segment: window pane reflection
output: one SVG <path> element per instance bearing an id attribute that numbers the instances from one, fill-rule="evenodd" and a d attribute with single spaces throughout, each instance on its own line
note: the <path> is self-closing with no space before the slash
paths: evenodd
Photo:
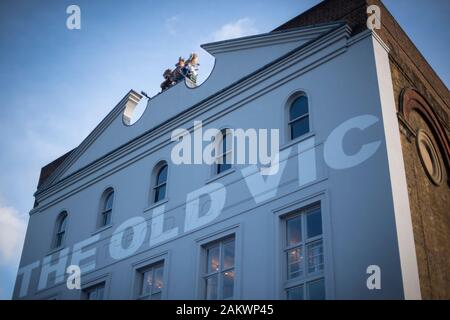
<path id="1" fill-rule="evenodd" d="M 234 271 L 228 271 L 223 273 L 223 299 L 225 299 L 233 297 L 234 283 Z"/>
<path id="2" fill-rule="evenodd" d="M 308 251 L 308 273 L 312 273 L 319 272 L 323 270 L 323 246 L 322 241 L 318 241 L 308 245 L 307 249 Z"/>
<path id="3" fill-rule="evenodd" d="M 223 247 L 223 264 L 224 264 L 223 268 L 225 269 L 232 268 L 234 265 L 235 245 L 234 240 L 232 241 L 226 242 Z"/>
<path id="4" fill-rule="evenodd" d="M 314 210 L 316 211 L 307 214 L 307 230 L 308 238 L 314 237 L 322 234 L 322 225 L 321 214 L 320 210 Z"/>
<path id="5" fill-rule="evenodd" d="M 290 279 L 298 277 L 303 275 L 303 251 L 302 247 L 300 247 L 288 251 L 287 253 L 288 267 L 288 278 Z"/>
<path id="6" fill-rule="evenodd" d="M 325 298 L 325 291 L 324 280 L 322 277 L 322 279 L 308 283 L 308 298 L 311 300 L 324 300 Z"/>
<path id="7" fill-rule="evenodd" d="M 208 249 L 207 252 L 208 270 L 207 268 L 208 273 L 209 273 L 220 270 L 219 269 L 219 255 L 220 249 L 218 245 Z"/>
<path id="8" fill-rule="evenodd" d="M 288 246 L 295 245 L 301 242 L 302 241 L 301 228 L 301 216 L 298 216 L 291 219 L 287 220 L 287 240 Z"/>
<path id="9" fill-rule="evenodd" d="M 206 298 L 209 300 L 215 300 L 217 299 L 218 285 L 218 275 L 216 274 L 212 276 L 211 276 L 206 279 Z"/>
<path id="10" fill-rule="evenodd" d="M 287 289 L 287 299 L 290 300 L 304 300 L 304 294 L 303 285 Z"/>

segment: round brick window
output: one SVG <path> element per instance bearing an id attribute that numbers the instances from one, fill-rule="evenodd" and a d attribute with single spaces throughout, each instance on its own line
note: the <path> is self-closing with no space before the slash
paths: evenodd
<path id="1" fill-rule="evenodd" d="M 432 140 L 425 131 L 419 130 L 417 134 L 417 146 L 419 155 L 421 159 L 422 164 L 427 174 L 434 184 L 439 185 L 442 181 L 442 168 L 440 159 L 439 154 L 432 141 Z"/>

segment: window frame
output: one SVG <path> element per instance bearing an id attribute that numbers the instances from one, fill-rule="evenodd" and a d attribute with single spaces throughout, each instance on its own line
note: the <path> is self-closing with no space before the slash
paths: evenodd
<path id="1" fill-rule="evenodd" d="M 278 218 L 280 222 L 282 232 L 280 233 L 281 239 L 281 256 L 282 277 L 283 279 L 281 283 L 282 297 L 284 299 L 288 299 L 288 290 L 301 286 L 302 286 L 304 300 L 308 300 L 308 284 L 323 279 L 325 299 L 329 299 L 330 295 L 327 285 L 328 276 L 326 243 L 324 233 L 326 232 L 325 229 L 323 201 L 318 200 L 297 209 L 291 210 L 286 213 L 281 214 Z M 303 247 L 303 275 L 289 279 L 287 253 L 291 250 L 298 247 Z M 322 253 L 323 265 L 322 270 L 318 272 L 308 273 L 308 253 L 307 246 L 321 240 L 322 244 Z M 322 225 L 322 233 L 308 239 L 307 232 L 307 214 L 316 211 L 314 210 L 319 209 Z M 288 221 L 299 216 L 301 217 L 301 228 L 302 238 L 300 242 L 292 245 L 287 244 L 288 228 L 287 230 Z"/>
<path id="2" fill-rule="evenodd" d="M 313 134 L 312 119 L 311 97 L 303 90 L 297 90 L 290 94 L 288 99 L 286 100 L 284 106 L 285 112 L 285 120 L 284 124 L 285 130 L 285 143 L 288 143 L 302 140 L 309 135 Z M 307 113 L 298 117 L 294 119 L 290 119 L 290 112 L 291 108 L 296 100 L 303 96 L 306 98 L 307 104 Z M 292 133 L 292 124 L 308 117 L 308 124 L 309 130 L 303 134 L 297 137 L 293 138 Z"/>
<path id="3" fill-rule="evenodd" d="M 137 278 L 136 299 L 139 300 L 163 300 L 163 293 L 166 286 L 165 279 L 165 260 L 160 260 L 158 261 L 143 267 L 136 269 L 137 274 Z M 156 292 L 153 292 L 153 285 L 150 293 L 142 294 L 144 282 L 143 284 L 145 273 L 151 271 L 152 273 L 152 279 L 155 279 L 155 271 L 161 267 L 163 273 L 162 274 L 163 287 Z M 152 299 L 152 297 L 159 294 L 161 299 Z"/>
<path id="4" fill-rule="evenodd" d="M 83 299 L 84 300 L 89 300 L 94 301 L 99 300 L 99 301 L 103 300 L 107 300 L 106 297 L 106 290 L 107 288 L 106 281 L 100 281 L 96 283 L 85 287 L 85 288 L 82 289 Z M 93 300 L 89 299 L 89 292 L 92 292 L 93 290 L 97 291 L 99 287 L 103 287 L 103 292 L 102 299 L 97 299 Z"/>
<path id="5" fill-rule="evenodd" d="M 54 250 L 60 249 L 65 247 L 65 244 L 67 232 L 68 216 L 68 211 L 66 210 L 62 210 L 58 215 L 57 219 L 56 219 L 54 236 L 53 236 L 51 248 Z M 63 224 L 63 222 L 65 222 L 64 229 L 65 230 L 61 231 L 61 228 Z M 59 241 L 61 234 L 62 234 L 61 240 Z"/>
<path id="6" fill-rule="evenodd" d="M 237 250 L 237 243 L 235 233 L 227 236 L 208 242 L 202 245 L 202 262 L 203 266 L 202 271 L 201 280 L 203 288 L 203 299 L 208 300 L 207 295 L 207 279 L 217 275 L 217 300 L 232 300 L 236 298 L 236 272 L 237 266 L 236 262 Z M 208 272 L 208 250 L 219 245 L 219 269 L 215 271 Z M 230 272 L 231 270 L 234 274 L 233 283 L 233 293 L 231 297 L 223 298 L 223 284 L 224 272 Z M 234 242 L 234 249 L 233 266 L 226 268 L 225 269 L 223 264 L 224 250 L 224 245 L 230 242 Z"/>
<path id="7" fill-rule="evenodd" d="M 115 189 L 111 187 L 109 187 L 103 192 L 101 197 L 100 204 L 99 216 L 97 225 L 97 229 L 101 229 L 106 228 L 112 225 L 113 221 L 113 214 L 115 198 Z M 107 201 L 112 194 L 112 201 L 111 208 L 107 209 L 106 208 Z M 108 217 L 109 215 L 109 223 L 108 221 L 107 217 L 105 221 L 105 216 Z"/>
<path id="8" fill-rule="evenodd" d="M 167 199 L 168 185 L 169 171 L 169 167 L 167 162 L 163 160 L 164 161 L 159 161 L 155 166 L 153 170 L 152 180 L 153 180 L 152 186 L 151 199 L 151 204 L 155 204 L 163 201 Z M 167 168 L 166 178 L 164 182 L 159 184 L 158 183 L 157 185 L 159 176 L 163 168 L 167 167 L 165 168 Z M 156 200 L 157 190 L 159 190 L 163 187 L 165 187 L 165 190 L 164 197 L 158 200 Z"/>
<path id="9" fill-rule="evenodd" d="M 162 264 L 163 268 L 163 287 L 161 293 L 161 300 L 165 300 L 168 298 L 167 294 L 168 290 L 167 290 L 170 280 L 168 276 L 168 266 L 170 266 L 170 256 L 168 251 L 162 252 L 144 259 L 134 260 L 130 265 L 130 271 L 132 275 L 132 283 L 129 294 L 131 300 L 132 299 L 139 300 L 141 295 L 141 281 L 142 271 L 157 265 Z"/>
<path id="10" fill-rule="evenodd" d="M 219 154 L 215 154 L 214 171 L 214 175 L 221 175 L 227 172 L 233 168 L 234 146 L 234 138 L 231 131 L 230 133 L 231 128 L 226 127 L 220 130 L 220 137 L 216 135 L 216 146 L 215 151 L 220 150 Z M 229 165 L 229 167 L 225 169 L 220 169 L 224 165 Z M 231 158 L 231 163 L 226 162 L 227 158 Z M 231 142 L 230 145 L 224 144 L 224 140 L 226 142 Z M 232 139 L 226 139 L 230 135 Z M 225 151 L 223 150 L 225 145 Z M 229 149 L 227 150 L 227 146 Z"/>
<path id="11" fill-rule="evenodd" d="M 85 295 L 86 291 L 93 287 L 94 287 L 103 283 L 104 285 L 104 294 L 103 299 L 106 300 L 110 299 L 110 284 L 112 276 L 112 273 L 108 271 L 102 274 L 92 275 L 88 272 L 84 277 L 81 277 L 81 289 L 76 291 L 80 292 L 79 293 L 79 300 L 86 300 L 87 296 Z"/>

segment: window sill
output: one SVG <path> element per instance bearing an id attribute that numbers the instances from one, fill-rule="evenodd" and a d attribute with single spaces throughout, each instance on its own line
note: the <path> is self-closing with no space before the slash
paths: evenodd
<path id="1" fill-rule="evenodd" d="M 281 151 L 288 148 L 292 146 L 300 143 L 310 138 L 315 136 L 315 132 L 310 132 L 301 136 L 294 139 L 295 140 L 290 140 L 282 145 L 281 147 L 280 145 L 280 151 Z"/>
<path id="2" fill-rule="evenodd" d="M 143 210 L 144 214 L 145 213 L 168 202 L 169 200 L 170 199 L 166 198 L 164 199 L 163 199 L 157 202 L 152 204 L 148 207 Z"/>
<path id="3" fill-rule="evenodd" d="M 235 172 L 236 171 L 235 168 L 231 168 L 227 170 L 208 179 L 205 183 L 208 184 L 220 179 Z"/>
<path id="4" fill-rule="evenodd" d="M 68 247 L 65 246 L 61 246 L 50 250 L 46 255 L 47 256 L 52 255 L 61 251 L 65 249 L 66 248 Z"/>
<path id="5" fill-rule="evenodd" d="M 99 228 L 90 235 L 93 236 L 106 230 L 112 227 L 114 225 L 110 224 L 106 226 L 104 226 Z"/>

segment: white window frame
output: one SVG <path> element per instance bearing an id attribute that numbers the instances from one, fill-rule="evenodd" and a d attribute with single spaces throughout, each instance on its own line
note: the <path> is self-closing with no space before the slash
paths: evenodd
<path id="1" fill-rule="evenodd" d="M 99 216 L 97 225 L 97 229 L 100 230 L 107 228 L 111 226 L 113 222 L 113 211 L 116 199 L 116 191 L 113 187 L 109 187 L 104 190 L 100 199 L 100 205 Z M 106 201 L 112 192 L 113 196 L 113 197 L 111 209 L 105 209 Z M 105 224 L 104 225 L 105 215 L 109 214 L 109 223 Z"/>
<path id="2" fill-rule="evenodd" d="M 311 131 L 310 111 L 310 107 L 309 98 L 305 93 L 301 92 L 300 92 L 290 97 L 289 102 L 287 109 L 288 115 L 288 130 L 289 140 L 293 141 L 299 139 L 304 136 L 310 133 Z M 305 97 L 307 102 L 307 113 L 293 119 L 290 119 L 290 112 L 293 106 L 295 101 L 301 97 Z M 305 118 L 308 118 L 308 132 L 305 133 L 297 137 L 293 137 L 292 134 L 292 124 L 301 120 Z"/>
<path id="3" fill-rule="evenodd" d="M 154 170 L 154 175 L 153 179 L 154 181 L 154 185 L 152 189 L 152 196 L 151 203 L 154 204 L 159 203 L 167 199 L 168 183 L 167 183 L 169 176 L 169 167 L 167 162 L 163 161 L 161 161 L 161 162 L 157 164 Z M 167 167 L 167 172 L 165 181 L 159 184 L 157 184 L 158 175 L 164 167 Z M 165 192 L 164 197 L 158 200 L 156 200 L 156 192 L 160 187 L 165 186 Z"/>
<path id="4" fill-rule="evenodd" d="M 215 155 L 215 159 L 214 172 L 215 175 L 221 175 L 229 171 L 233 168 L 233 161 L 234 138 L 231 131 L 230 133 L 231 128 L 222 128 L 218 137 L 216 137 L 216 151 L 219 150 L 218 154 Z M 230 168 L 224 170 L 219 172 L 220 164 L 229 164 Z M 223 144 L 225 140 L 227 142 L 227 149 L 223 152 Z M 230 161 L 232 163 L 223 162 L 224 156 L 226 159 L 226 161 Z M 230 139 L 226 138 L 231 135 Z M 225 139 L 224 138 L 225 135 Z"/>
<path id="5" fill-rule="evenodd" d="M 55 231 L 51 248 L 53 250 L 61 249 L 65 247 L 65 244 L 67 232 L 68 223 L 69 215 L 67 210 L 64 210 L 59 213 L 57 217 Z M 65 226 L 63 231 L 60 230 L 62 225 L 63 219 L 65 220 Z M 58 239 L 61 234 L 63 235 L 62 238 L 61 242 L 58 246 Z"/>
<path id="6" fill-rule="evenodd" d="M 139 300 L 156 300 L 152 297 L 158 294 L 159 294 L 161 298 L 157 300 L 161 300 L 163 297 L 163 293 L 166 284 L 164 283 L 165 275 L 165 271 L 164 260 L 161 260 L 157 262 L 144 267 L 137 270 L 138 274 L 138 282 L 137 294 L 136 298 Z M 152 279 L 155 279 L 155 272 L 157 268 L 162 268 L 163 275 L 162 273 L 163 284 L 162 288 L 155 292 L 153 290 L 153 285 L 152 288 L 152 292 L 146 294 L 142 294 L 143 285 L 144 277 L 145 273 L 151 271 L 152 273 Z"/>
<path id="7" fill-rule="evenodd" d="M 99 283 L 94 285 L 87 288 L 83 290 L 85 296 L 85 300 L 92 300 L 90 299 L 89 298 L 89 294 L 93 292 L 96 292 L 100 289 L 98 288 L 102 288 L 103 292 L 102 295 L 102 299 L 94 299 L 97 300 L 105 300 L 105 296 L 106 294 L 105 292 L 106 288 L 106 284 L 105 282 L 101 282 Z"/>
<path id="8" fill-rule="evenodd" d="M 314 114 L 313 101 L 310 95 L 308 94 L 306 89 L 298 88 L 289 93 L 287 96 L 288 98 L 281 103 L 280 102 L 280 107 L 284 112 L 283 118 L 283 122 L 281 128 L 283 133 L 280 138 L 282 139 L 281 144 L 282 144 L 281 149 L 282 149 L 307 139 L 311 136 L 315 135 L 313 126 L 314 122 Z M 290 117 L 290 109 L 294 101 L 301 96 L 306 96 L 308 103 L 308 112 L 307 114 L 309 118 L 308 122 L 309 124 L 309 131 L 301 136 L 292 139 L 291 134 L 291 124 L 297 120 L 299 120 L 301 117 L 291 120 Z"/>
<path id="9" fill-rule="evenodd" d="M 283 216 L 282 220 L 284 239 L 284 245 L 283 252 L 285 263 L 285 273 L 286 275 L 284 285 L 284 295 L 287 300 L 287 290 L 300 286 L 303 286 L 303 295 L 306 301 L 308 299 L 307 284 L 321 279 L 325 279 L 325 260 L 321 271 L 310 273 L 308 271 L 308 252 L 307 250 L 308 246 L 321 240 L 323 253 L 322 253 L 324 261 L 324 251 L 323 232 L 324 232 L 322 216 L 322 209 L 320 203 L 317 203 L 312 205 L 305 207 Z M 289 279 L 287 257 L 290 250 L 296 249 L 297 248 L 303 248 L 303 260 L 302 264 L 303 270 L 303 275 L 295 278 Z M 307 237 L 307 215 L 317 209 L 320 210 L 322 225 L 322 234 L 310 238 Z M 286 244 L 287 238 L 287 230 L 288 220 L 292 219 L 297 217 L 301 217 L 301 232 L 302 238 L 300 242 L 296 244 L 290 245 Z M 325 289 L 325 297 L 326 295 L 326 287 Z"/>
<path id="10" fill-rule="evenodd" d="M 204 254 L 204 258 L 205 258 L 203 262 L 205 266 L 202 278 L 204 289 L 204 299 L 208 299 L 206 298 L 207 290 L 206 288 L 207 284 L 207 279 L 217 274 L 218 278 L 217 295 L 217 300 L 230 300 L 234 299 L 235 295 L 236 285 L 236 239 L 234 235 L 232 235 L 214 241 L 203 245 Z M 219 246 L 219 268 L 217 271 L 207 272 L 207 267 L 208 257 L 207 253 L 210 248 L 217 246 Z M 234 271 L 233 286 L 233 296 L 223 299 L 223 272 Z M 234 262 L 233 266 L 228 268 L 224 268 L 223 263 L 223 253 L 225 244 L 232 241 L 234 242 Z"/>
<path id="11" fill-rule="evenodd" d="M 143 271 L 154 266 L 163 265 L 163 287 L 161 291 L 161 300 L 165 300 L 168 299 L 168 285 L 169 279 L 168 274 L 168 270 L 170 263 L 170 256 L 168 251 L 164 251 L 155 255 L 138 260 L 132 262 L 130 266 L 132 275 L 132 283 L 130 295 L 130 299 L 143 300 L 143 295 L 141 295 L 142 283 L 141 284 L 142 275 L 142 271 Z"/>
<path id="12" fill-rule="evenodd" d="M 331 212 L 329 192 L 324 187 L 321 182 L 314 183 L 316 191 L 306 193 L 302 192 L 294 196 L 297 199 L 287 204 L 282 204 L 271 209 L 273 216 L 273 222 L 275 238 L 275 244 L 273 247 L 273 254 L 275 258 L 273 261 L 273 268 L 277 276 L 274 279 L 275 284 L 274 289 L 274 295 L 276 299 L 286 299 L 287 295 L 285 290 L 286 286 L 287 272 L 287 263 L 284 250 L 286 242 L 285 243 L 286 236 L 283 219 L 291 214 L 320 203 L 322 218 L 322 233 L 324 265 L 324 272 L 326 300 L 335 299 L 336 295 L 334 268 L 333 267 L 334 263 L 331 237 L 332 233 Z"/>
<path id="13" fill-rule="evenodd" d="M 108 300 L 109 298 L 110 282 L 111 278 L 111 274 L 112 273 L 108 272 L 100 275 L 91 277 L 89 273 L 83 277 L 82 275 L 81 280 L 81 285 L 80 296 L 80 300 L 86 300 L 87 298 L 86 291 L 94 287 L 103 283 L 104 285 L 104 293 L 103 300 Z"/>

